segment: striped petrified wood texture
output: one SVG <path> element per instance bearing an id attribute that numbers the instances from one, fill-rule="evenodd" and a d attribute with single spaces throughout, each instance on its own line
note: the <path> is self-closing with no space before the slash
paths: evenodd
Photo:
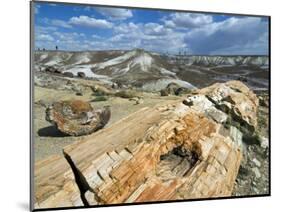
<path id="1" fill-rule="evenodd" d="M 156 106 L 152 108 L 144 108 L 107 128 L 94 133 L 91 137 L 63 148 L 64 158 L 57 156 L 38 162 L 35 166 L 35 198 L 36 208 L 84 205 L 93 205 L 156 201 L 219 197 L 231 195 L 242 157 L 242 139 L 243 133 L 253 133 L 256 126 L 256 113 L 258 102 L 256 96 L 243 83 L 236 81 L 232 81 L 222 84 L 216 84 L 198 91 L 172 104 Z"/>

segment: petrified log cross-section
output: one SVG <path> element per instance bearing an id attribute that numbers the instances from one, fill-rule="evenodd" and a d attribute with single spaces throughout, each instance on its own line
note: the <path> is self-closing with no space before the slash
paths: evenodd
<path id="1" fill-rule="evenodd" d="M 107 204 L 200 198 L 230 196 L 234 185 L 242 157 L 242 132 L 252 134 L 256 126 L 256 116 L 257 98 L 243 83 L 232 81 L 224 84 L 217 84 L 201 90 L 189 96 L 182 101 L 167 105 L 163 105 L 152 108 L 144 108 L 111 126 L 96 133 L 86 140 L 77 142 L 63 149 L 65 157 L 70 165 L 65 166 L 66 160 L 60 159 L 41 162 L 36 163 L 35 189 L 37 208 L 62 206 Z M 62 169 L 57 169 L 46 171 L 51 164 Z M 51 174 L 57 170 L 56 174 Z"/>

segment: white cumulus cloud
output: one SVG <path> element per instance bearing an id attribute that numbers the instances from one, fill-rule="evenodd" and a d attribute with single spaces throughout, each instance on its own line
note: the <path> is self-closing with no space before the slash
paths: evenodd
<path id="1" fill-rule="evenodd" d="M 128 9 L 116 8 L 96 8 L 96 12 L 97 11 L 101 14 L 107 18 L 111 19 L 112 20 L 124 20 L 132 17 L 133 15 L 132 11 Z"/>
<path id="2" fill-rule="evenodd" d="M 190 45 L 193 52 L 199 54 L 268 54 L 268 22 L 261 19 L 263 18 L 253 17 L 232 17 L 220 22 L 215 22 L 211 24 L 189 31 L 185 37 L 185 41 Z"/>
<path id="3" fill-rule="evenodd" d="M 87 27 L 98 28 L 112 28 L 112 23 L 107 21 L 107 20 L 100 19 L 96 19 L 88 16 L 81 16 L 77 17 L 72 17 L 69 21 L 70 24 L 75 25 Z"/>
<path id="4" fill-rule="evenodd" d="M 36 36 L 36 40 L 41 41 L 53 41 L 54 39 L 51 35 L 47 34 L 40 34 Z"/>
<path id="5" fill-rule="evenodd" d="M 213 20 L 212 16 L 203 14 L 191 13 L 172 13 L 171 16 L 164 21 L 166 26 L 168 27 L 175 28 L 196 28 L 201 27 L 205 25 L 210 24 L 214 21 Z"/>
<path id="6" fill-rule="evenodd" d="M 68 22 L 61 20 L 55 19 L 51 21 L 51 24 L 55 26 L 67 28 L 72 28 L 72 27 Z"/>

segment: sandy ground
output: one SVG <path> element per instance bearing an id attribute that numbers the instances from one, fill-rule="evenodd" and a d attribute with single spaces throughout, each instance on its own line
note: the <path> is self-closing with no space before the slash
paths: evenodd
<path id="1" fill-rule="evenodd" d="M 83 96 L 77 96 L 74 91 L 66 90 L 57 90 L 48 88 L 44 88 L 35 86 L 34 99 L 34 151 L 35 161 L 45 158 L 53 154 L 61 154 L 63 147 L 76 141 L 84 138 L 87 136 L 81 136 L 77 137 L 64 135 L 58 131 L 55 127 L 45 120 L 45 112 L 46 108 L 41 104 L 35 103 L 40 100 L 46 104 L 50 104 L 55 101 L 64 100 L 76 99 L 88 101 L 92 101 L 96 96 L 92 96 L 92 92 L 83 93 Z M 101 108 L 102 106 L 109 105 L 111 106 L 111 118 L 109 122 L 105 127 L 109 126 L 113 123 L 144 107 L 151 107 L 157 104 L 172 102 L 182 97 L 172 96 L 162 97 L 158 94 L 144 93 L 143 97 L 144 103 L 136 105 L 135 101 L 131 101 L 128 99 L 116 97 L 111 97 L 106 101 L 95 102 L 91 102 L 91 105 L 95 108 Z"/>

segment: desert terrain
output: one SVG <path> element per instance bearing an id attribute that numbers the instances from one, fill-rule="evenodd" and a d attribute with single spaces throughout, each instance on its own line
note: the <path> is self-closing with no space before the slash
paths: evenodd
<path id="1" fill-rule="evenodd" d="M 87 51 L 77 52 L 55 51 L 35 51 L 33 75 L 34 79 L 34 102 L 33 106 L 34 128 L 33 142 L 35 162 L 39 162 L 55 155 L 63 155 L 63 149 L 70 145 L 91 139 L 95 134 L 76 136 L 64 134 L 56 126 L 46 119 L 46 109 L 55 102 L 62 101 L 81 100 L 87 102 L 96 110 L 101 109 L 105 106 L 109 106 L 111 113 L 110 119 L 103 129 L 111 128 L 127 117 L 145 108 L 159 107 L 183 101 L 187 96 L 195 94 L 199 90 L 217 83 L 222 83 L 234 80 L 242 82 L 253 92 L 259 102 L 257 109 L 257 126 L 255 132 L 249 136 L 242 136 L 242 153 L 243 157 L 231 196 L 259 195 L 268 194 L 269 190 L 269 89 L 269 64 L 267 56 L 220 56 L 178 55 L 164 55 L 139 49 L 134 49 L 129 51 Z M 181 160 L 169 155 L 164 157 L 170 160 Z M 130 131 L 130 127 L 126 130 Z"/>

